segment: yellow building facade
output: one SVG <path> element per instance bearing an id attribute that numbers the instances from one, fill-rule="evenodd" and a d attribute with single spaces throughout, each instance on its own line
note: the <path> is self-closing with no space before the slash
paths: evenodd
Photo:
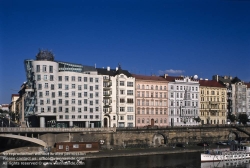
<path id="1" fill-rule="evenodd" d="M 200 114 L 201 124 L 225 124 L 227 119 L 227 103 L 226 86 L 225 86 L 218 82 L 214 80 L 201 80 L 199 81 L 200 85 Z"/>

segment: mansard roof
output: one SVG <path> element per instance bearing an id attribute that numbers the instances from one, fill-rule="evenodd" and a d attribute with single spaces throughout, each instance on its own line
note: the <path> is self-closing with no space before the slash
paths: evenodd
<path id="1" fill-rule="evenodd" d="M 142 75 L 132 74 L 133 77 L 135 77 L 135 79 L 143 80 L 147 80 L 162 81 L 166 81 L 163 77 L 159 76 L 150 76 Z"/>
<path id="2" fill-rule="evenodd" d="M 164 79 L 170 82 L 175 82 L 176 78 L 178 80 L 182 80 L 185 78 L 182 76 L 166 76 L 162 78 L 166 78 Z"/>
<path id="3" fill-rule="evenodd" d="M 220 83 L 215 80 L 199 80 L 199 82 L 200 86 L 215 87 L 219 87 L 226 88 L 226 86 Z"/>
<path id="4" fill-rule="evenodd" d="M 105 68 L 96 68 L 97 71 L 99 75 L 104 75 L 115 76 L 121 74 L 123 74 L 127 76 L 128 77 L 133 77 L 131 76 L 133 75 L 126 70 L 122 70 L 119 66 L 118 70 L 114 69 L 107 70 L 107 68 L 103 69 Z"/>

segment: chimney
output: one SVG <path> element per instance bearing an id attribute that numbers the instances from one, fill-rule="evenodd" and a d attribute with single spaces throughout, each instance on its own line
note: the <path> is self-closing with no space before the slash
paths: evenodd
<path id="1" fill-rule="evenodd" d="M 166 78 L 168 75 L 169 74 L 164 74 L 164 78 Z"/>
<path id="2" fill-rule="evenodd" d="M 108 65 L 107 70 L 108 71 L 110 71 L 110 67 Z"/>

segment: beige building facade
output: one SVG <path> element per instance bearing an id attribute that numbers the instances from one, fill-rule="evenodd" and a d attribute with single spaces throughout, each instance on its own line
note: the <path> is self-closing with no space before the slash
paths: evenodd
<path id="1" fill-rule="evenodd" d="M 214 80 L 201 80 L 199 81 L 200 85 L 200 112 L 201 124 L 225 124 L 227 119 L 227 91 L 226 86 L 225 86 Z"/>
<path id="2" fill-rule="evenodd" d="M 153 126 L 163 127 L 168 126 L 168 83 L 164 78 L 155 76 L 154 76 L 133 75 L 135 78 L 136 83 L 135 85 L 136 97 L 135 95 L 136 101 L 136 106 L 135 104 L 136 114 L 136 127 Z"/>

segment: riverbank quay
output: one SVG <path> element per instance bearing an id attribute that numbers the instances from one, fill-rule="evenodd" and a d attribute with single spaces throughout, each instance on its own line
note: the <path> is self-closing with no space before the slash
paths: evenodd
<path id="1" fill-rule="evenodd" d="M 217 145 L 212 145 L 207 147 L 195 146 L 188 146 L 184 148 L 176 147 L 161 147 L 153 148 L 135 149 L 128 149 L 110 150 L 103 150 L 99 152 L 93 153 L 87 153 L 85 157 L 86 159 L 97 158 L 119 157 L 140 156 L 165 154 L 180 153 L 188 153 L 199 152 L 201 153 L 207 150 L 215 149 L 219 148 L 218 147 Z M 221 148 L 229 148 L 229 146 L 219 146 L 220 149 Z"/>

